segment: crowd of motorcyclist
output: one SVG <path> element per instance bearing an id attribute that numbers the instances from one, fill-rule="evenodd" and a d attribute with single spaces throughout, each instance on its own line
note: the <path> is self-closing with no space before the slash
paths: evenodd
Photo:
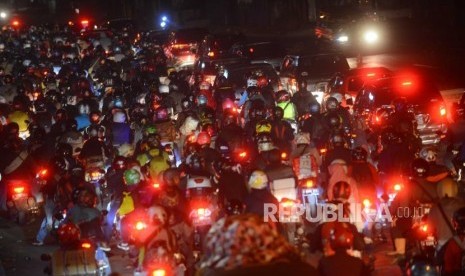
<path id="1" fill-rule="evenodd" d="M 134 256 L 136 270 L 146 269 L 162 248 L 171 256 L 181 257 L 188 273 L 198 270 L 206 275 L 216 275 L 232 271 L 246 275 L 269 273 L 317 274 L 316 270 L 304 263 L 299 252 L 284 233 L 283 225 L 263 222 L 264 203 L 281 204 L 270 188 L 270 182 L 294 177 L 296 186 L 310 178 L 320 191 L 318 202 L 361 203 L 367 198 L 375 206 L 381 201 L 389 202 L 389 191 L 396 182 L 402 184 L 389 208 L 395 220 L 390 231 L 398 254 L 407 255 L 412 242 L 409 234 L 415 221 L 411 216 L 400 216 L 397 210 L 406 207 L 413 213 L 419 206 L 430 204 L 429 225 L 434 226 L 438 244 L 437 262 L 447 274 L 464 272 L 463 260 L 449 257 L 463 254 L 465 223 L 462 182 L 456 181 L 465 163 L 465 145 L 459 143 L 424 147 L 415 133 L 415 125 L 403 98 L 393 101 L 395 112 L 382 126 L 372 127 L 357 112 L 342 105 L 342 95 L 335 90 L 320 105 L 307 89 L 307 83 L 301 82 L 299 91 L 292 95 L 286 90 L 274 91 L 264 72 L 252 72 L 243 79 L 245 90 L 237 100 L 234 88 L 220 70 L 213 83 L 208 83 L 200 73 L 170 68 L 169 44 L 160 45 L 129 29 L 115 35 L 109 48 L 68 28 L 54 27 L 6 28 L 0 33 L 0 135 L 1 207 L 9 213 L 11 199 L 7 183 L 16 179 L 33 184 L 41 169 L 46 169 L 40 189 L 43 219 L 34 244 L 43 245 L 49 236 L 56 237 L 62 247 L 71 246 L 80 237 L 92 237 L 102 251 L 116 250 L 114 245 Z M 370 274 L 369 266 L 351 251 L 365 251 L 367 239 L 360 238 L 364 227 L 354 223 L 324 223 L 317 228 L 308 227 L 303 230 L 313 249 L 324 252 L 318 270 L 321 275 L 335 275 L 342 271 L 356 275 Z M 205 232 L 193 224 L 192 209 L 203 218 L 206 212 L 212 219 Z M 423 269 L 427 263 L 410 269 Z"/>

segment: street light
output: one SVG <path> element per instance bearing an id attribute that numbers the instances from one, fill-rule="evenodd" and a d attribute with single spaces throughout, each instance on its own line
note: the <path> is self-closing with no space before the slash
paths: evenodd
<path id="1" fill-rule="evenodd" d="M 7 17 L 7 13 L 3 11 L 1 12 L 0 13 L 0 17 L 1 19 L 5 19 Z"/>

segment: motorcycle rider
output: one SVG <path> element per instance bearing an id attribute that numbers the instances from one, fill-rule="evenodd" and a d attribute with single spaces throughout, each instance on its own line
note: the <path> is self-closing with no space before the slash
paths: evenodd
<path id="1" fill-rule="evenodd" d="M 351 116 L 348 110 L 342 106 L 340 100 L 342 100 L 342 96 L 338 92 L 337 94 L 339 95 L 334 95 L 326 99 L 325 104 L 326 112 L 324 116 L 328 118 L 333 115 L 336 115 L 340 117 L 342 121 L 341 126 L 344 131 L 349 131 L 353 128 L 351 128 L 352 122 Z M 340 97 L 339 101 L 336 97 Z"/>
<path id="2" fill-rule="evenodd" d="M 276 93 L 276 98 L 277 106 L 283 109 L 283 113 L 284 111 L 283 118 L 284 119 L 292 121 L 296 121 L 298 115 L 297 110 L 293 102 L 291 102 L 291 96 L 289 92 L 285 90 L 281 90 Z"/>
<path id="3" fill-rule="evenodd" d="M 79 158 L 85 162 L 92 158 L 95 158 L 103 161 L 110 157 L 110 151 L 103 141 L 100 140 L 98 136 L 99 129 L 96 127 L 91 128 L 93 129 L 89 129 L 89 134 L 90 138 L 86 141 L 85 141 L 81 151 L 79 154 Z"/>
<path id="4" fill-rule="evenodd" d="M 314 178 L 318 177 L 318 169 L 321 165 L 322 161 L 319 152 L 311 141 L 309 133 L 302 132 L 297 134 L 295 141 L 296 143 L 296 147 L 293 151 L 291 155 L 291 159 L 293 162 L 293 168 L 296 175 L 299 180 L 307 178 Z"/>
<path id="5" fill-rule="evenodd" d="M 454 234 L 453 229 L 451 229 L 450 221 L 452 221 L 454 212 L 464 207 L 465 207 L 465 201 L 462 199 L 457 197 L 458 193 L 458 186 L 456 182 L 449 177 L 448 177 L 441 180 L 437 185 L 437 189 L 439 200 L 431 209 L 427 217 L 427 223 L 432 227 L 438 242 L 437 247 L 437 251 L 440 252 L 442 247 L 448 240 L 452 238 Z"/>
<path id="6" fill-rule="evenodd" d="M 378 188 L 379 186 L 379 180 L 378 173 L 376 169 L 371 163 L 367 162 L 368 152 L 362 147 L 357 147 L 353 150 L 352 157 L 352 161 L 350 169 L 351 171 L 351 175 L 358 184 L 359 191 L 362 198 L 367 198 L 370 200 L 375 200 L 377 197 L 377 190 L 382 190 Z"/>
<path id="7" fill-rule="evenodd" d="M 309 91 L 307 89 L 307 81 L 305 80 L 301 80 L 299 84 L 299 88 L 297 92 L 292 96 L 292 101 L 296 107 L 297 113 L 298 113 L 300 117 L 308 112 L 308 106 L 309 106 L 314 103 L 318 103 L 316 99 L 313 94 Z"/>
<path id="8" fill-rule="evenodd" d="M 289 122 L 284 120 L 284 111 L 280 106 L 276 106 L 273 111 L 273 117 L 271 133 L 272 138 L 274 142 L 277 147 L 283 150 L 287 153 L 290 153 L 292 148 L 292 143 L 294 139 L 294 132 Z"/>
<path id="9" fill-rule="evenodd" d="M 126 115 L 123 111 L 118 111 L 113 114 L 113 122 L 110 126 L 109 128 L 111 132 L 111 143 L 113 147 L 117 148 L 123 144 L 127 143 L 130 144 L 132 143 L 133 134 L 129 124 L 127 120 Z"/>
<path id="10" fill-rule="evenodd" d="M 321 113 L 321 105 L 317 102 L 311 102 L 308 107 L 308 111 L 311 116 L 304 121 L 302 127 L 301 131 L 309 133 L 312 140 L 318 148 L 323 147 L 326 142 L 329 138 L 329 130 L 327 129 L 327 125 L 324 120 L 324 116 Z"/>
<path id="11" fill-rule="evenodd" d="M 244 202 L 246 206 L 245 213 L 252 213 L 257 215 L 261 218 L 264 218 L 264 210 L 265 204 L 274 204 L 275 207 L 279 206 L 279 202 L 271 193 L 268 189 L 269 180 L 267 174 L 263 171 L 255 170 L 257 171 L 253 171 L 248 180 L 249 193 L 246 197 Z"/>

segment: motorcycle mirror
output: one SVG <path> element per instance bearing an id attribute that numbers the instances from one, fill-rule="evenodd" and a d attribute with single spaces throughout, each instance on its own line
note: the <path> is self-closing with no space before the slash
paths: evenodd
<path id="1" fill-rule="evenodd" d="M 51 256 L 48 254 L 43 253 L 42 255 L 41 253 L 40 259 L 43 261 L 49 261 L 51 260 Z"/>

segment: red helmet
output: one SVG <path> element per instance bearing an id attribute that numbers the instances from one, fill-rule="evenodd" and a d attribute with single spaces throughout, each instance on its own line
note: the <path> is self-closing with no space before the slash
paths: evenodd
<path id="1" fill-rule="evenodd" d="M 210 136 L 206 131 L 203 131 L 199 133 L 197 137 L 197 144 L 201 146 L 205 145 L 209 145 L 211 141 L 211 137 Z"/>
<path id="2" fill-rule="evenodd" d="M 281 90 L 276 93 L 276 100 L 278 103 L 290 101 L 291 97 L 291 96 L 288 91 L 284 90 Z"/>
<path id="3" fill-rule="evenodd" d="M 330 244 L 333 250 L 340 249 L 350 249 L 353 245 L 354 236 L 350 229 L 348 224 L 341 222 L 335 222 L 334 227 L 331 231 L 330 240 Z"/>
<path id="4" fill-rule="evenodd" d="M 59 243 L 63 246 L 68 246 L 73 244 L 80 240 L 80 229 L 74 224 L 70 222 L 68 222 L 59 226 L 57 232 Z"/>
<path id="5" fill-rule="evenodd" d="M 258 77 L 257 82 L 257 86 L 260 88 L 267 86 L 269 82 L 267 78 L 268 77 L 263 76 L 259 76 L 261 77 Z"/>

